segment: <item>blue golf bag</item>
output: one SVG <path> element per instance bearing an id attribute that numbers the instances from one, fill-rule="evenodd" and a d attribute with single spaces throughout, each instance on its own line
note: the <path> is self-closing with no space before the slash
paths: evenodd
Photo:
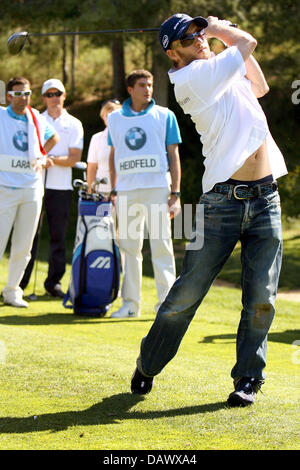
<path id="1" fill-rule="evenodd" d="M 73 308 L 75 314 L 84 316 L 103 317 L 106 313 L 111 304 L 116 298 L 118 294 L 120 279 L 120 257 L 118 247 L 115 241 L 115 232 L 112 214 L 112 202 L 87 200 L 80 197 L 78 203 L 78 215 L 76 235 L 73 252 L 71 276 L 69 287 L 62 304 L 67 308 Z"/>

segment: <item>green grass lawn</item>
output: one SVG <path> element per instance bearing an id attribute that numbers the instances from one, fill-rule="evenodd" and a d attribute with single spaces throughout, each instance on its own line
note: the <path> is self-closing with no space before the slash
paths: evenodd
<path id="1" fill-rule="evenodd" d="M 176 357 L 155 380 L 152 392 L 144 398 L 130 394 L 130 380 L 142 337 L 147 333 L 154 319 L 153 307 L 156 301 L 154 280 L 144 275 L 142 313 L 139 319 L 89 319 L 75 316 L 72 311 L 64 309 L 61 303 L 44 295 L 43 282 L 48 266 L 44 260 L 39 265 L 37 291 L 38 301 L 30 303 L 29 309 L 18 309 L 0 304 L 0 366 L 1 388 L 0 427 L 0 449 L 44 449 L 150 450 L 267 449 L 300 449 L 299 395 L 300 383 L 299 366 L 300 362 L 299 347 L 293 342 L 300 341 L 299 315 L 300 303 L 278 300 L 276 317 L 269 335 L 267 381 L 252 408 L 230 409 L 225 402 L 232 389 L 230 372 L 235 360 L 235 335 L 240 313 L 240 290 L 236 288 L 212 287 L 197 313 Z M 5 285 L 7 270 L 7 257 L 1 261 L 0 289 Z M 70 269 L 69 265 L 62 286 L 67 289 Z M 24 294 L 31 294 L 33 280 Z M 116 300 L 114 307 L 119 307 L 120 299 Z"/>

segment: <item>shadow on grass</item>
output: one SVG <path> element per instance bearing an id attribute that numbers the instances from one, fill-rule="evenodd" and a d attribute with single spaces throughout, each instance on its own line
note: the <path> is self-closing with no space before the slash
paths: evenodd
<path id="1" fill-rule="evenodd" d="M 50 294 L 36 295 L 36 299 L 37 300 L 31 300 L 30 297 L 31 295 L 35 295 L 34 293 L 30 293 L 32 294 L 27 294 L 23 296 L 25 300 L 29 301 L 30 303 L 41 302 L 47 301 L 45 302 L 53 301 L 58 302 L 60 298 L 49 295 Z M 62 300 L 61 301 L 62 303 Z"/>
<path id="2" fill-rule="evenodd" d="M 0 433 L 13 434 L 48 431 L 56 432 L 61 431 L 73 426 L 83 426 L 100 425 L 117 424 L 121 421 L 130 419 L 143 420 L 149 420 L 187 415 L 193 415 L 218 411 L 227 407 L 226 402 L 219 402 L 195 406 L 155 411 L 131 411 L 129 410 L 140 402 L 144 400 L 144 396 L 134 395 L 130 393 L 121 393 L 105 398 L 101 401 L 84 410 L 49 413 L 36 416 L 20 417 L 4 417 L 0 418 Z"/>
<path id="3" fill-rule="evenodd" d="M 37 302 L 42 302 L 46 301 L 47 303 L 50 302 L 58 302 L 59 300 L 58 298 L 47 294 L 39 295 L 37 295 L 35 300 L 30 299 L 30 295 L 36 295 L 33 293 L 29 294 L 29 293 L 23 296 L 24 300 L 28 301 L 29 303 L 29 305 L 33 305 Z M 9 305 L 6 305 L 3 303 L 0 305 L 0 309 L 2 307 L 9 307 Z M 62 299 L 61 302 L 62 304 Z M 3 297 L 2 300 L 3 301 Z"/>
<path id="4" fill-rule="evenodd" d="M 295 341 L 300 339 L 300 332 L 299 328 L 294 330 L 287 330 L 280 332 L 272 332 L 268 334 L 268 341 L 274 342 L 278 342 L 291 345 Z M 213 335 L 204 337 L 199 343 L 215 343 L 217 342 L 221 344 L 223 343 L 234 342 L 236 341 L 236 334 L 222 334 L 220 335 Z"/>
<path id="5" fill-rule="evenodd" d="M 111 319 L 108 317 L 88 317 L 76 315 L 72 313 L 67 314 L 55 313 L 46 313 L 46 314 L 27 316 L 29 315 L 14 315 L 0 316 L 0 324 L 7 325 L 26 325 L 30 326 L 43 325 L 75 324 L 96 323 L 114 323 L 123 322 L 127 323 L 144 322 L 153 322 L 153 319 L 149 318 L 149 319 L 134 318 L 126 319 Z"/>

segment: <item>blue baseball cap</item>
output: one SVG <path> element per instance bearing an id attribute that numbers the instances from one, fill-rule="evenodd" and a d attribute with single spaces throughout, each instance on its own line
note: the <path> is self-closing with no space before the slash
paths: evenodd
<path id="1" fill-rule="evenodd" d="M 188 15 L 179 13 L 173 15 L 164 21 L 161 26 L 159 32 L 159 36 L 160 42 L 164 50 L 165 51 L 169 49 L 172 42 L 179 39 L 183 37 L 191 23 L 195 22 L 194 23 L 202 28 L 205 28 L 209 25 L 206 19 L 200 16 L 193 18 Z"/>

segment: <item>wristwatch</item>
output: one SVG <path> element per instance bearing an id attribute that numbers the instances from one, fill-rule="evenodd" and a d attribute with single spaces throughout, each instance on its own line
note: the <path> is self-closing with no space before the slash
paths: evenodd
<path id="1" fill-rule="evenodd" d="M 177 191 L 173 191 L 172 190 L 171 195 L 174 195 L 178 198 L 182 197 L 181 196 L 181 192 Z"/>
<path id="2" fill-rule="evenodd" d="M 113 188 L 110 193 L 111 196 L 116 196 L 117 194 L 117 192 L 115 188 Z"/>

